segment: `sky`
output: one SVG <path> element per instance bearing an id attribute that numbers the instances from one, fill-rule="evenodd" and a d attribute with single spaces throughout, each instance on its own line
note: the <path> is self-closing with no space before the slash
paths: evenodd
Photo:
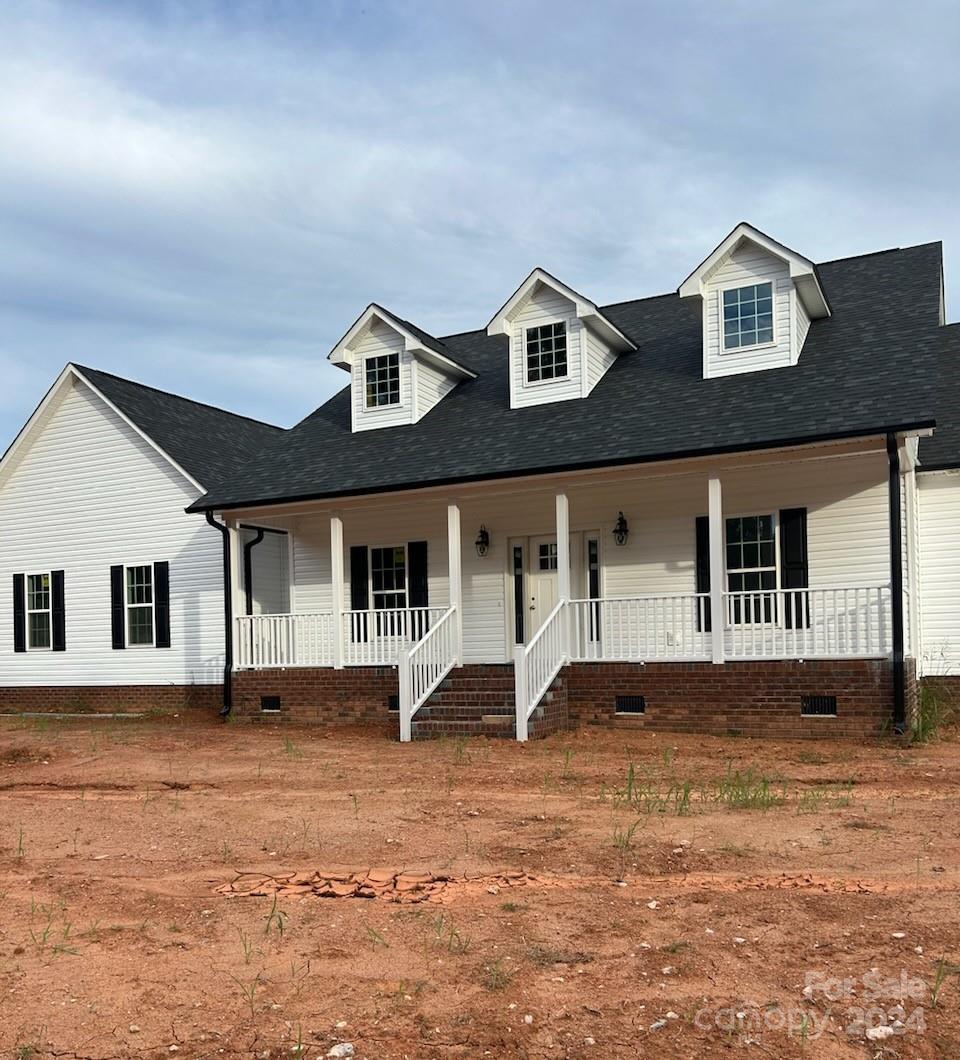
<path id="1" fill-rule="evenodd" d="M 671 291 L 740 219 L 749 221 L 814 261 L 943 239 L 948 321 L 960 315 L 960 8 L 954 1 L 757 3 L 450 0 L 261 0 L 104 2 L 20 0 L 0 6 L 0 445 L 9 442 L 68 360 L 96 367 L 281 425 L 293 425 L 348 381 L 325 357 L 368 303 L 377 301 L 437 336 L 482 327 L 531 269 L 539 264 L 599 304 Z"/>

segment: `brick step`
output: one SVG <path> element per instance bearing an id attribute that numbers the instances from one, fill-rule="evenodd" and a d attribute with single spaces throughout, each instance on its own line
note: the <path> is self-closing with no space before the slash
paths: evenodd
<path id="1" fill-rule="evenodd" d="M 514 737 L 515 731 L 512 719 L 497 719 L 493 721 L 480 720 L 466 720 L 420 721 L 415 716 L 412 727 L 412 736 L 413 740 L 433 739 L 445 736 L 458 736 L 483 735 L 491 737 Z"/>
<path id="2" fill-rule="evenodd" d="M 513 720 L 516 711 L 503 709 L 461 710 L 450 708 L 435 708 L 423 707 L 414 716 L 414 723 L 420 720 L 446 721 L 451 720 L 475 720 L 485 718 L 492 718 Z"/>

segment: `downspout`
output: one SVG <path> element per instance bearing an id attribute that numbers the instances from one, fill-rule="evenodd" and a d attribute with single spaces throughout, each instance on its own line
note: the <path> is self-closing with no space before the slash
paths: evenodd
<path id="1" fill-rule="evenodd" d="M 225 651 L 223 679 L 223 704 L 219 715 L 225 718 L 231 713 L 232 707 L 233 630 L 233 613 L 230 534 L 228 527 L 216 521 L 211 511 L 207 510 L 205 516 L 207 523 L 219 531 L 222 536 L 224 616 Z"/>
<path id="2" fill-rule="evenodd" d="M 893 731 L 900 736 L 905 732 L 905 682 L 903 588 L 900 453 L 898 440 L 894 433 L 887 433 L 886 444 L 889 467 L 888 492 L 891 587 L 892 635 Z"/>
<path id="3" fill-rule="evenodd" d="M 252 549 L 265 538 L 265 530 L 257 527 L 255 536 L 243 545 L 243 561 L 245 596 L 245 612 L 248 616 L 253 614 L 253 594 Z"/>

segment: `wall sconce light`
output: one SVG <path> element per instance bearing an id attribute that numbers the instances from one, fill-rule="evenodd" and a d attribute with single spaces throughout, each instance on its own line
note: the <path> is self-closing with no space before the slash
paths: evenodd
<path id="1" fill-rule="evenodd" d="M 613 531 L 614 538 L 617 545 L 621 546 L 625 545 L 629 534 L 629 527 L 623 512 L 619 511 L 617 519 Z"/>
<path id="2" fill-rule="evenodd" d="M 490 539 L 489 534 L 485 526 L 481 524 L 476 540 L 475 545 L 478 556 L 483 557 L 487 554 L 489 547 Z"/>

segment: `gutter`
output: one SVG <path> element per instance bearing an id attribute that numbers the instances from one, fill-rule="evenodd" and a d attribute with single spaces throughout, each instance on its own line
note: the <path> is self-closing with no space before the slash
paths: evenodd
<path id="1" fill-rule="evenodd" d="M 892 632 L 893 732 L 901 736 L 906 729 L 905 702 L 904 626 L 900 461 L 900 449 L 896 434 L 891 432 L 886 435 L 886 449 L 889 463 L 888 494 L 891 588 Z"/>
<path id="2" fill-rule="evenodd" d="M 230 533 L 228 527 L 216 521 L 211 510 L 207 510 L 204 514 L 208 524 L 219 531 L 222 537 L 224 613 L 224 644 L 225 648 L 223 682 L 223 704 L 219 713 L 222 718 L 229 716 L 232 710 L 233 701 L 232 692 L 233 644 L 233 611 Z"/>

